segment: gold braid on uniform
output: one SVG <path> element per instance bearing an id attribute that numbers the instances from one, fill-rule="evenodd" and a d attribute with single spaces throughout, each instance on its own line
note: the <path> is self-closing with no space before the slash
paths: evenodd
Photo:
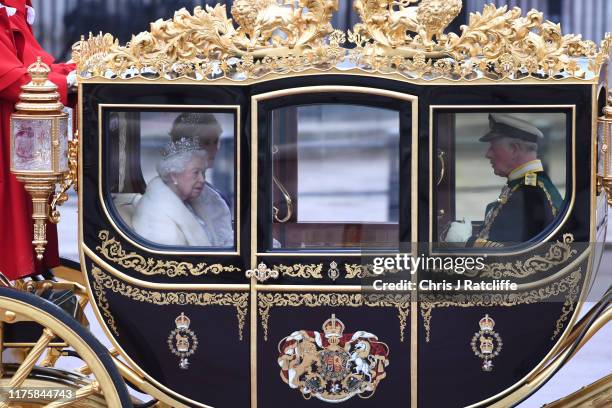
<path id="1" fill-rule="evenodd" d="M 474 242 L 473 247 L 478 248 L 500 248 L 505 246 L 501 243 L 488 240 L 488 236 L 492 225 L 494 221 L 503 207 L 509 200 L 513 193 L 517 190 L 520 185 L 520 183 L 511 189 L 509 193 L 505 199 L 501 200 L 497 206 L 491 210 L 491 214 L 489 218 L 483 228 L 478 234 L 478 238 Z M 485 219 L 487 218 L 485 215 Z"/>
<path id="2" fill-rule="evenodd" d="M 552 211 L 553 217 L 556 217 L 557 213 L 557 210 L 552 201 L 551 195 L 545 186 L 543 182 L 539 181 L 538 180 L 538 185 L 544 192 L 550 205 Z"/>
<path id="3" fill-rule="evenodd" d="M 491 216 L 487 223 L 479 233 L 477 239 L 473 242 L 473 247 L 478 248 L 499 248 L 504 247 L 504 244 L 497 242 L 488 240 L 488 235 L 491 227 L 495 219 L 498 215 L 501 209 L 509 200 L 512 195 L 518 188 L 522 184 L 518 184 L 510 190 L 510 192 L 505 200 L 501 201 L 498 206 L 491 210 Z M 557 214 L 557 210 L 552 201 L 552 198 L 548 190 L 542 181 L 537 181 L 537 184 L 544 192 L 551 209 L 554 218 Z"/>

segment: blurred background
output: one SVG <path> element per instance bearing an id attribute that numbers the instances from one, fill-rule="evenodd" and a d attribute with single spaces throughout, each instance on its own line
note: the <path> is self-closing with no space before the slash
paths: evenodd
<path id="1" fill-rule="evenodd" d="M 232 0 L 207 1 L 195 0 L 31 0 L 38 16 L 34 25 L 35 34 L 46 50 L 61 60 L 70 59 L 71 45 L 84 35 L 101 31 L 111 33 L 123 43 L 129 40 L 133 34 L 148 30 L 150 23 L 160 18 L 165 19 L 171 18 L 176 10 L 185 7 L 190 10 L 199 5 L 212 4 L 226 4 L 229 12 Z M 585 38 L 599 43 L 606 31 L 612 31 L 612 0 L 465 0 L 462 12 L 447 30 L 460 34 L 460 26 L 467 23 L 471 12 L 482 11 L 485 4 L 493 3 L 499 6 L 504 5 L 521 7 L 524 13 L 533 8 L 544 12 L 545 18 L 561 25 L 564 33 L 580 33 Z M 554 401 L 612 372 L 612 329 L 610 325 L 602 330 L 563 368 L 542 388 L 526 401 L 520 404 L 520 408 L 539 407 L 546 403 Z M 62 210 L 62 221 L 59 226 L 61 256 L 78 261 L 76 197 L 72 196 Z M 598 277 L 589 299 L 597 299 L 612 284 L 612 247 L 608 247 Z M 350 29 L 359 20 L 349 0 L 339 0 L 339 12 L 333 15 L 333 27 L 344 30 Z M 365 114 L 351 117 L 364 125 L 355 124 L 355 128 L 367 128 L 366 124 L 376 123 L 376 119 Z M 318 202 L 317 195 L 330 195 L 323 187 L 302 192 Z M 322 132 L 321 126 L 332 126 L 328 120 L 321 121 L 321 114 L 313 114 L 313 124 Z M 463 126 L 465 134 L 472 137 L 476 124 L 467 119 Z M 492 195 L 499 187 L 492 178 L 487 188 Z M 465 168 L 467 181 L 479 166 Z M 472 149 L 463 149 L 465 163 L 472 162 L 468 154 Z M 557 179 L 561 188 L 565 175 L 558 174 Z M 95 327 L 95 318 L 90 316 L 93 331 L 100 333 Z M 581 310 L 582 315 L 593 303 L 588 303 Z M 382 196 L 390 194 L 394 189 L 390 187 Z M 389 168 L 389 164 L 381 163 L 380 168 Z M 612 234 L 608 233 L 608 241 L 612 241 Z M 486 122 L 483 118 L 482 125 L 486 128 Z M 562 158 L 563 152 L 555 152 Z M 480 152 L 473 157 L 482 157 Z M 368 133 L 376 131 L 368 128 Z M 385 198 L 386 202 L 393 198 Z"/>

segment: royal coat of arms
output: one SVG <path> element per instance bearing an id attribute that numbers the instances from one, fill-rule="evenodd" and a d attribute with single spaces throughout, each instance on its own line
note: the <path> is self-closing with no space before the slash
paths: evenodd
<path id="1" fill-rule="evenodd" d="M 323 401 L 335 403 L 345 401 L 357 395 L 363 398 L 369 398 L 374 394 L 380 381 L 386 377 L 385 369 L 388 365 L 389 348 L 373 334 L 365 331 L 358 331 L 354 333 L 344 333 L 345 325 L 333 315 L 322 324 L 323 332 L 303 330 L 294 332 L 280 341 L 278 362 L 281 368 L 281 378 L 292 388 L 299 389 L 305 399 L 309 399 L 313 396 Z"/>

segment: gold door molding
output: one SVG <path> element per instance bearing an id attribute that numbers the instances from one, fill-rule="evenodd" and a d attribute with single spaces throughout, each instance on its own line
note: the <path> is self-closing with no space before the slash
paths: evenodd
<path id="1" fill-rule="evenodd" d="M 269 319 L 272 307 L 360 307 L 364 306 L 371 307 L 389 307 L 396 308 L 398 313 L 400 336 L 400 341 L 403 342 L 411 303 L 410 300 L 410 294 L 374 294 L 348 293 L 258 293 L 258 306 L 257 310 L 260 316 L 265 341 L 268 340 Z"/>
<path id="2" fill-rule="evenodd" d="M 565 294 L 565 299 L 560 316 L 556 322 L 555 329 L 551 336 L 551 340 L 555 339 L 563 329 L 563 324 L 574 310 L 579 293 L 579 284 L 583 276 L 582 266 L 564 277 L 548 285 L 526 291 L 515 293 L 504 292 L 500 293 L 484 293 L 465 295 L 461 294 L 446 296 L 442 296 L 431 294 L 419 294 L 419 305 L 424 327 L 426 343 L 430 341 L 432 312 L 435 308 L 450 307 L 476 307 L 480 306 L 491 307 L 501 306 L 506 307 L 537 303 L 561 294 Z"/>
<path id="3" fill-rule="evenodd" d="M 120 280 L 108 274 L 93 264 L 91 272 L 96 303 L 107 317 L 107 323 L 111 328 L 111 322 L 114 326 L 114 319 L 110 313 L 108 302 L 105 296 L 105 289 L 132 300 L 161 306 L 170 305 L 222 306 L 230 306 L 236 309 L 237 324 L 239 340 L 243 341 L 243 332 L 248 310 L 248 292 L 239 293 L 237 292 L 223 293 L 176 291 L 156 291 L 135 287 Z"/>

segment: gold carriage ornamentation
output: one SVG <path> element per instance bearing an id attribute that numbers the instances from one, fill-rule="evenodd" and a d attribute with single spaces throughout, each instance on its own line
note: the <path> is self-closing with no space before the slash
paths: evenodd
<path id="1" fill-rule="evenodd" d="M 305 330 L 299 330 L 281 340 L 278 345 L 279 353 L 278 362 L 281 367 L 281 378 L 290 387 L 299 390 L 306 400 L 314 396 L 322 401 L 335 403 L 345 401 L 356 395 L 362 398 L 369 398 L 374 394 L 381 380 L 387 376 L 385 370 L 389 363 L 389 347 L 384 343 L 379 341 L 377 336 L 364 330 L 353 333 L 344 333 L 345 324 L 333 315 L 322 324 L 322 332 Z"/>
<path id="2" fill-rule="evenodd" d="M 86 364 L 79 371 L 96 379 L 74 376 L 84 406 L 130 406 L 123 379 L 164 406 L 264 407 L 290 405 L 305 399 L 370 406 L 512 406 L 546 381 L 571 353 L 610 319 L 604 301 L 579 321 L 581 308 L 602 262 L 592 243 L 605 241 L 608 207 L 612 202 L 612 100 L 607 101 L 610 33 L 598 44 L 564 32 L 539 11 L 491 5 L 471 14 L 459 32 L 449 32 L 462 10 L 461 0 L 351 0 L 358 22 L 340 31 L 331 18 L 341 8 L 338 0 L 233 0 L 233 4 L 182 9 L 122 44 L 111 34 L 88 35 L 72 47 L 78 81 L 78 139 L 61 145 L 63 184 L 48 210 L 39 211 L 40 219 L 54 217 L 70 183 L 79 187 L 79 265 L 64 268 L 65 281 L 16 282 L 21 291 L 0 288 L 0 340 L 9 339 L 25 319 L 44 327 L 42 336 L 16 336 L 20 341 L 0 341 L 0 349 L 26 348 L 31 351 L 20 367 L 3 364 L 5 385 L 27 386 L 73 348 Z M 481 170 L 487 166 L 482 136 L 508 122 L 510 116 L 538 129 L 544 148 L 516 180 L 530 187 L 548 176 L 559 197 L 543 189 L 552 214 L 535 217 L 541 225 L 517 239 L 494 239 L 486 226 L 488 199 L 499 196 L 498 173 Z M 458 283 L 465 278 L 517 281 L 517 291 L 419 292 L 416 298 L 407 293 L 368 293 L 360 279 L 378 277 L 369 255 L 395 255 L 407 250 L 431 258 L 485 255 L 485 269 L 421 268 L 409 282 Z M 206 180 L 192 185 L 187 196 L 209 197 L 220 217 L 185 202 L 160 163 L 159 147 L 183 141 L 175 125 L 206 144 L 206 156 L 184 145 L 180 150 Z M 78 293 L 80 306 L 89 304 L 114 348 L 107 351 L 82 326 L 65 327 L 66 316 L 59 316 L 41 295 L 49 290 Z M 170 229 L 173 222 L 144 223 L 161 214 L 195 229 L 194 241 Z M 21 125 L 13 135 L 19 155 L 28 147 L 30 135 Z M 337 316 L 359 322 L 376 322 L 371 331 L 350 329 Z M 224 352 L 204 350 L 203 334 L 212 333 Z M 477 249 L 469 239 L 488 230 L 489 245 Z M 393 351 L 392 377 L 377 391 L 390 363 L 390 347 Z M 536 224 L 508 216 L 510 229 Z M 224 367 L 214 375 L 200 376 L 202 367 Z M 296 329 L 295 321 L 316 322 L 308 329 Z M 467 335 L 452 336 L 454 326 L 467 328 Z M 281 383 L 268 374 L 280 368 Z M 510 338 L 511 330 L 532 334 Z M 51 188 L 59 179 L 40 179 Z M 491 387 L 481 387 L 484 374 Z M 152 352 L 142 353 L 143 340 Z"/>
<path id="3" fill-rule="evenodd" d="M 609 57 L 611 38 L 607 35 L 599 48 L 594 42 L 583 40 L 580 35 L 563 35 L 560 25 L 545 20 L 541 12 L 532 9 L 525 16 L 518 7 L 486 5 L 482 12 L 472 13 L 460 35 L 444 31 L 463 9 L 461 0 L 423 0 L 417 5 L 417 0 L 354 0 L 353 6 L 362 21 L 346 32 L 334 28 L 331 23 L 332 13 L 338 9 L 338 0 L 258 1 L 236 0 L 232 6 L 230 19 L 225 5 L 196 7 L 192 13 L 184 9 L 177 11 L 172 19 L 157 21 L 151 24 L 150 31 L 137 34 L 124 47 L 110 34 L 85 37 L 73 47 L 73 57 L 78 66 L 79 75 L 84 79 L 97 77 L 130 79 L 136 77 L 151 79 L 162 78 L 171 79 L 213 80 L 225 78 L 237 81 L 260 78 L 272 74 L 283 74 L 310 70 L 332 72 L 376 72 L 399 75 L 408 79 L 494 80 L 548 79 L 593 79 Z"/>
<path id="4" fill-rule="evenodd" d="M 179 356 L 179 367 L 182 369 L 188 369 L 190 364 L 188 357 L 194 354 L 198 346 L 198 340 L 194 331 L 189 328 L 190 324 L 190 319 L 182 312 L 175 320 L 176 328 L 170 332 L 167 341 L 168 346 L 173 355 Z"/>
<path id="5" fill-rule="evenodd" d="M 487 313 L 479 322 L 480 330 L 474 334 L 470 343 L 472 350 L 476 356 L 483 359 L 482 370 L 486 372 L 491 372 L 493 369 L 493 365 L 492 360 L 500 354 L 503 344 L 501 337 L 497 332 L 493 330 L 495 322 Z"/>

